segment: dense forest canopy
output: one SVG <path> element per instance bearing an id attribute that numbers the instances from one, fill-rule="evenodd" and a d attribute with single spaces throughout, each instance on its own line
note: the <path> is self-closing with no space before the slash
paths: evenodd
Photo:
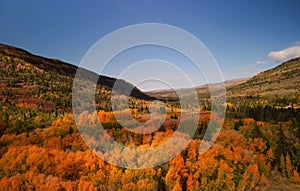
<path id="1" fill-rule="evenodd" d="M 214 119 L 215 114 L 210 111 L 211 101 L 209 97 L 201 97 L 203 92 L 199 92 L 200 116 L 196 131 L 187 147 L 170 161 L 152 168 L 142 169 L 126 169 L 108 163 L 99 157 L 95 151 L 99 142 L 86 134 L 80 134 L 74 120 L 71 107 L 74 67 L 67 64 L 58 65 L 59 61 L 35 56 L 25 51 L 11 47 L 0 45 L 0 64 L 1 86 L 0 97 L 0 190 L 163 190 L 256 190 L 281 189 L 300 190 L 300 112 L 299 108 L 300 96 L 298 88 L 288 85 L 292 80 L 297 87 L 300 74 L 300 59 L 294 59 L 268 71 L 262 73 L 240 84 L 232 86 L 228 89 L 229 94 L 226 104 L 227 111 L 222 130 L 218 135 L 214 132 L 210 132 L 210 136 L 218 136 L 214 144 L 209 143 L 204 138 L 210 119 Z M 96 112 L 82 112 L 77 116 L 82 123 L 89 124 L 86 128 L 96 134 L 97 124 L 100 121 L 107 134 L 117 142 L 128 147 L 136 147 L 141 149 L 154 148 L 165 143 L 176 131 L 182 115 L 179 102 L 175 99 L 161 99 L 167 107 L 159 109 L 166 113 L 166 119 L 156 131 L 150 133 L 140 134 L 133 133 L 118 123 L 110 103 L 111 95 L 111 87 L 108 82 L 103 84 L 99 82 L 95 97 Z M 130 116 L 141 122 L 147 122 L 150 117 L 149 104 L 154 98 L 143 93 L 136 89 L 136 95 L 128 98 L 129 108 L 119 111 L 119 115 L 124 118 Z M 123 151 L 116 149 L 110 159 L 125 162 L 134 161 L 138 164 L 146 164 L 158 156 L 148 156 L 144 158 L 138 158 L 133 152 L 121 158 Z M 211 144 L 210 149 L 204 153 L 199 153 L 199 144 Z M 286 88 L 281 95 L 278 88 L 268 89 L 276 83 L 280 89 L 287 84 Z M 261 92 L 256 92 L 258 86 Z M 125 103 L 119 101 L 120 106 Z M 221 123 L 217 119 L 215 123 Z"/>

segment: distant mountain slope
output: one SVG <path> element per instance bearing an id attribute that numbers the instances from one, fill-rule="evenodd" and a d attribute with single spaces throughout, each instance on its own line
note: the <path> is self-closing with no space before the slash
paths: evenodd
<path id="1" fill-rule="evenodd" d="M 165 89 L 167 90 L 158 90 L 147 92 L 146 93 L 151 96 L 161 99 L 171 100 L 175 100 L 179 98 L 177 96 L 175 90 Z M 208 84 L 203 84 L 205 85 L 202 85 L 195 87 L 195 89 L 200 99 L 203 98 L 208 98 L 210 97 L 210 93 Z M 239 78 L 241 79 L 237 79 L 229 80 L 224 82 L 225 84 L 226 89 L 229 89 L 238 84 L 240 84 L 248 80 L 250 78 Z M 216 83 L 213 85 L 217 86 L 222 84 L 221 83 Z M 182 89 L 179 91 L 190 91 L 187 89 Z"/>
<path id="2" fill-rule="evenodd" d="M 45 108 L 52 110 L 55 108 L 63 109 L 70 108 L 71 104 L 71 96 L 73 80 L 78 67 L 55 59 L 46 58 L 34 55 L 22 49 L 6 45 L 0 44 L 0 86 L 1 88 L 0 97 L 12 104 L 21 104 L 19 103 L 40 105 L 40 108 Z M 84 80 L 89 80 L 95 77 L 99 77 L 98 80 L 99 88 L 105 89 L 108 94 L 115 83 L 116 79 L 105 76 L 98 76 L 96 73 L 86 70 Z M 148 100 L 153 98 L 150 96 L 145 94 L 131 84 L 123 80 L 122 81 L 122 90 L 121 94 L 125 92 L 129 89 L 133 89 L 131 96 L 140 99 Z"/>
<path id="3" fill-rule="evenodd" d="M 275 97 L 282 98 L 287 96 L 290 100 L 293 97 L 298 98 L 300 95 L 300 57 L 288 61 L 281 64 L 276 67 L 266 71 L 260 73 L 250 78 L 237 79 L 233 80 L 225 81 L 226 90 L 226 94 L 228 98 L 242 97 L 253 98 L 267 98 L 267 99 Z M 176 92 L 173 90 L 157 90 L 155 91 L 147 92 L 148 95 L 158 98 L 163 99 L 176 100 L 177 98 Z M 196 90 L 200 99 L 203 98 L 210 98 L 210 94 L 208 84 L 200 86 L 195 87 Z M 183 89 L 181 91 L 189 91 Z M 218 86 L 218 83 L 214 84 Z"/>
<path id="4" fill-rule="evenodd" d="M 228 89 L 227 96 L 231 97 L 235 97 L 237 96 L 241 97 L 245 96 L 256 97 L 266 97 L 266 98 L 274 96 L 282 97 L 285 96 L 300 96 L 300 57 L 288 61 L 281 64 L 276 67 L 266 71 L 260 73 L 249 79 L 243 83 L 239 84 Z"/>

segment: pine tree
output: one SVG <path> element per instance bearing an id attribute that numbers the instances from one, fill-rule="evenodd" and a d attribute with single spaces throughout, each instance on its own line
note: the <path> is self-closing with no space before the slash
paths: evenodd
<path id="1" fill-rule="evenodd" d="M 280 158 L 280 169 L 283 176 L 287 175 L 285 173 L 285 168 L 286 170 L 285 165 L 285 160 L 283 155 L 281 155 Z"/>
<path id="2" fill-rule="evenodd" d="M 286 174 L 288 178 L 291 178 L 292 174 L 293 167 L 292 166 L 290 156 L 291 155 L 287 154 L 286 159 L 285 167 L 286 171 Z"/>
<path id="3" fill-rule="evenodd" d="M 173 191 L 182 191 L 183 190 L 180 184 L 180 182 L 178 178 L 172 190 Z"/>
<path id="4" fill-rule="evenodd" d="M 297 171 L 295 170 L 293 170 L 293 177 L 292 175 L 291 180 L 295 183 L 300 183 L 300 177 Z"/>
<path id="5" fill-rule="evenodd" d="M 193 178 L 191 173 L 190 173 L 188 178 L 187 181 L 187 190 L 189 191 L 193 191 Z"/>

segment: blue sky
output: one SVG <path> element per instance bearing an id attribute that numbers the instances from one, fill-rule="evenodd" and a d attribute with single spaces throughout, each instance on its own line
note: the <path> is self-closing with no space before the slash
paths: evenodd
<path id="1" fill-rule="evenodd" d="M 251 76 L 262 70 L 273 67 L 283 60 L 300 55 L 300 0 L 284 0 L 280 1 L 270 0 L 241 0 L 237 1 L 229 0 L 196 1 L 170 0 L 130 0 L 74 1 L 69 0 L 63 1 L 35 1 L 31 0 L 23 1 L 7 0 L 1 2 L 0 13 L 0 43 L 7 44 L 23 48 L 39 55 L 56 58 L 78 65 L 85 54 L 91 46 L 104 36 L 118 29 L 129 25 L 143 23 L 162 23 L 177 26 L 191 33 L 204 43 L 213 55 L 219 65 L 225 79 L 230 79 Z"/>

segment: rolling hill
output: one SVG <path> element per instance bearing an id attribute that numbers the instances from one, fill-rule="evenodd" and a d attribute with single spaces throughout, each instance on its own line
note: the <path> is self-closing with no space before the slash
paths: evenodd
<path id="1" fill-rule="evenodd" d="M 20 104 L 27 105 L 34 105 L 39 109 L 47 110 L 51 111 L 56 110 L 70 110 L 71 104 L 71 96 L 73 80 L 77 70 L 77 66 L 66 63 L 56 59 L 46 58 L 32 54 L 29 52 L 22 49 L 2 44 L 0 44 L 0 74 L 1 78 L 0 83 L 1 90 L 0 95 L 1 99 L 10 104 L 16 105 Z M 81 69 L 85 71 L 83 78 L 85 80 L 90 80 L 96 77 L 98 78 L 98 88 L 103 89 L 109 94 L 116 80 L 117 79 L 104 76 L 99 76 L 95 73 L 87 70 Z M 123 94 L 129 89 L 133 89 L 131 96 L 138 99 L 150 100 L 154 98 L 145 94 L 131 84 L 121 79 L 122 87 L 123 89 L 118 93 Z M 109 99 L 109 95 L 105 98 Z"/>
<path id="2" fill-rule="evenodd" d="M 272 99 L 275 97 L 281 98 L 286 97 L 290 98 L 290 99 L 299 97 L 300 93 L 300 57 L 288 61 L 281 64 L 276 67 L 266 71 L 260 73 L 250 78 L 237 79 L 225 81 L 226 93 L 228 98 L 257 98 Z M 162 99 L 171 100 L 176 100 L 177 98 L 176 92 L 172 90 L 158 90 L 156 91 L 147 92 L 148 95 Z M 209 86 L 206 84 L 199 86 L 195 87 L 196 90 L 200 99 L 206 98 L 210 98 Z M 218 86 L 218 83 L 214 84 L 214 85 Z M 181 90 L 184 91 L 189 91 L 187 90 Z"/>
<path id="3" fill-rule="evenodd" d="M 175 90 L 167 89 L 163 90 L 158 90 L 147 92 L 146 93 L 151 96 L 161 99 L 168 100 L 177 100 L 178 98 Z M 195 89 L 200 99 L 205 98 L 209 99 L 210 97 L 209 85 L 207 84 L 203 84 L 205 85 L 202 85 L 195 87 Z M 225 86 L 227 90 L 239 84 L 246 82 L 249 78 L 239 78 L 241 79 L 236 79 L 225 81 Z M 187 89 L 181 89 L 178 91 L 184 91 L 188 92 L 191 90 Z M 218 87 L 222 83 L 215 83 L 214 86 Z"/>
<path id="4" fill-rule="evenodd" d="M 228 89 L 227 94 L 230 97 L 235 97 L 237 96 L 242 97 L 246 96 L 255 97 L 259 97 L 268 98 L 276 96 L 278 97 L 291 96 L 300 96 L 300 57 L 293 59 L 283 63 L 274 68 L 260 73 L 256 75 L 244 82 L 232 87 Z"/>
<path id="5" fill-rule="evenodd" d="M 282 64 L 275 68 L 261 73 L 249 79 L 238 79 L 225 82 L 230 101 L 234 101 L 228 107 L 225 120 L 213 120 L 213 128 L 222 121 L 223 127 L 220 133 L 215 134 L 214 130 L 208 129 L 210 118 L 217 118 L 210 110 L 206 99 L 201 99 L 203 107 L 195 134 L 187 147 L 169 162 L 150 169 L 127 169 L 110 164 L 94 152 L 104 153 L 100 144 L 110 147 L 110 142 L 95 123 L 99 119 L 111 138 L 124 145 L 124 149 L 117 148 L 105 153 L 111 161 L 147 165 L 152 161 L 156 162 L 164 155 L 174 151 L 168 148 L 158 153 L 139 156 L 132 148 L 150 149 L 162 145 L 176 133 L 181 134 L 177 127 L 191 124 L 189 120 L 185 121 L 177 114 L 180 110 L 176 102 L 172 106 L 165 121 L 159 130 L 151 133 L 133 133 L 127 128 L 116 122 L 111 111 L 101 111 L 90 114 L 85 111 L 78 115 L 80 119 L 89 123 L 85 127 L 93 135 L 107 142 L 101 142 L 85 133 L 79 133 L 71 112 L 72 83 L 76 70 L 75 66 L 53 59 L 43 58 L 17 48 L 1 45 L 0 50 L 0 161 L 0 190 L 164 190 L 193 190 L 197 189 L 212 190 L 299 190 L 300 186 L 299 166 L 300 162 L 300 109 L 294 108 L 283 109 L 260 104 L 257 98 L 277 96 L 299 96 L 299 58 Z M 103 94 L 94 96 L 98 99 L 100 109 L 108 109 L 111 88 L 116 79 L 101 76 L 97 88 Z M 153 99 L 151 95 L 166 99 L 176 98 L 173 91 L 161 91 L 151 92 L 149 97 L 135 87 L 135 99 L 130 100 L 131 104 L 138 107 L 143 98 Z M 206 153 L 199 153 L 200 144 L 208 142 L 204 138 L 206 133 L 218 137 Z M 196 87 L 200 98 L 205 98 L 209 96 L 208 85 Z M 144 113 L 150 116 L 144 104 L 141 112 L 134 113 L 141 120 Z M 87 71 L 81 80 L 84 84 L 94 73 Z M 123 80 L 125 89 L 133 86 Z M 187 95 L 190 89 L 182 89 Z M 140 109 L 135 107 L 135 112 Z"/>

